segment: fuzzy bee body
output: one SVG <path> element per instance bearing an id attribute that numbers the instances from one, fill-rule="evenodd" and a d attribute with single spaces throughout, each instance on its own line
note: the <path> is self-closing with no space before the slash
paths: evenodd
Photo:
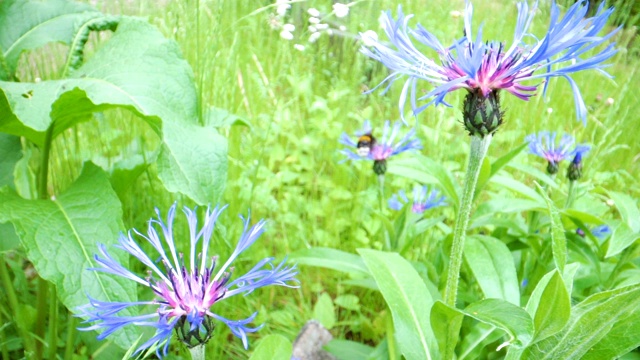
<path id="1" fill-rule="evenodd" d="M 357 147 L 357 154 L 362 157 L 364 157 L 368 156 L 371 150 L 371 149 L 374 145 L 376 140 L 375 139 L 372 135 L 373 134 L 369 133 L 363 135 L 358 138 Z"/>

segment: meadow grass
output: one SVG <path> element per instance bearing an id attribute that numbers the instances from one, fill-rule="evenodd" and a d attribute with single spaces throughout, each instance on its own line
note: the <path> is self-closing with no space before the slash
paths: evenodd
<path id="1" fill-rule="evenodd" d="M 242 228 L 235 214 L 246 214 L 250 208 L 253 219 L 269 218 L 268 230 L 237 267 L 253 264 L 254 260 L 273 255 L 279 258 L 308 247 L 330 247 L 352 252 L 359 248 L 381 248 L 379 209 L 377 182 L 369 164 L 344 162 L 338 138 L 342 132 L 353 133 L 368 118 L 379 130 L 384 120 L 399 120 L 397 102 L 400 86 L 394 86 L 386 95 L 361 93 L 379 83 L 387 74 L 386 70 L 358 52 L 360 44 L 353 36 L 322 36 L 316 43 L 308 43 L 308 7 L 329 11 L 332 1 L 295 1 L 285 20 L 296 25 L 295 40 L 287 41 L 268 25 L 275 8 L 270 1 L 130 1 L 102 0 L 95 5 L 106 13 L 146 16 L 166 37 L 175 39 L 194 71 L 203 110 L 210 105 L 227 110 L 246 119 L 250 126 L 235 125 L 222 130 L 229 140 L 228 181 L 223 202 L 230 205 L 221 222 L 216 250 L 223 258 L 229 253 Z M 636 105 L 640 103 L 637 40 L 626 30 L 619 34 L 620 50 L 607 70 L 615 78 L 611 80 L 594 72 L 574 76 L 590 111 L 586 126 L 577 120 L 569 84 L 554 79 L 545 98 L 538 96 L 526 103 L 504 95 L 505 122 L 496 135 L 488 156 L 494 160 L 524 142 L 525 135 L 542 130 L 567 132 L 594 147 L 585 160 L 584 184 L 591 189 L 617 189 L 637 199 L 640 194 L 640 146 Z M 349 300 L 353 294 L 360 300 L 358 306 L 337 305 L 337 322 L 332 335 L 374 345 L 384 337 L 385 303 L 377 292 L 350 285 L 344 274 L 301 266 L 299 278 L 302 285 L 298 291 L 276 288 L 260 291 L 250 298 L 238 298 L 223 304 L 227 317 L 245 316 L 247 307 L 261 311 L 257 323 L 266 322 L 267 326 L 251 339 L 254 346 L 259 337 L 276 332 L 292 340 L 306 321 L 314 317 L 313 307 L 322 293 Z M 83 161 L 91 160 L 109 169 L 127 154 L 154 157 L 161 141 L 145 123 L 129 112 L 112 110 L 100 115 L 100 120 L 82 124 L 68 131 L 54 142 L 50 185 L 56 194 L 70 184 L 78 175 Z M 411 124 L 415 123 L 424 147 L 422 154 L 442 164 L 461 179 L 468 153 L 468 137 L 461 125 L 461 94 L 455 94 L 449 99 L 454 108 L 431 107 L 416 118 L 408 117 Z M 126 228 L 144 229 L 155 208 L 166 209 L 175 201 L 189 205 L 189 200 L 163 190 L 154 166 L 150 166 L 121 194 Z M 464 1 L 406 1 L 401 1 L 404 13 L 416 13 L 415 19 L 446 43 L 461 35 L 463 20 L 450 12 L 464 10 Z M 476 27 L 484 21 L 484 37 L 510 41 L 516 13 L 514 1 L 474 1 Z M 355 1 L 347 18 L 339 19 L 350 35 L 371 29 L 378 31 L 378 18 L 382 10 L 396 10 L 398 1 Z M 22 67 L 21 79 L 52 78 L 58 61 L 64 61 L 65 52 L 55 45 L 30 55 Z M 432 249 L 444 246 L 442 227 L 433 229 L 425 234 L 421 244 L 410 251 L 409 258 L 435 264 L 445 261 Z M 219 358 L 245 357 L 243 348 L 224 327 L 219 327 L 209 345 L 210 354 Z M 394 175 L 394 164 L 390 164 L 385 196 L 414 185 L 413 180 Z M 538 159 L 524 153 L 516 158 L 514 166 L 528 166 L 543 170 L 544 164 Z M 548 18 L 548 5 L 543 3 L 534 27 L 542 35 Z M 490 182 L 480 198 L 514 194 Z M 453 226 L 453 209 L 441 208 L 430 214 L 446 216 L 445 226 Z M 527 174 L 513 174 L 533 187 L 533 182 Z M 94 36 L 90 44 L 99 46 L 101 36 Z M 296 43 L 306 46 L 303 52 L 293 48 Z"/>

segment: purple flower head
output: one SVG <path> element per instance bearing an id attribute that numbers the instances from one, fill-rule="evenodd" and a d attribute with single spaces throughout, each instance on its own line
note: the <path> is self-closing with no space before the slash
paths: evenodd
<path id="1" fill-rule="evenodd" d="M 414 116 L 433 103 L 448 105 L 444 99 L 449 92 L 462 88 L 474 93 L 482 94 L 486 98 L 491 92 L 504 90 L 525 101 L 534 95 L 541 82 L 546 90 L 550 77 L 564 77 L 572 87 L 578 119 L 586 121 L 586 108 L 576 84 L 568 75 L 582 70 L 595 69 L 605 74 L 602 63 L 615 54 L 614 44 L 610 44 L 593 56 L 584 56 L 587 52 L 609 40 L 616 30 L 604 36 L 597 36 L 604 27 L 614 8 L 604 9 L 604 1 L 593 18 L 585 18 L 588 8 L 587 1 L 579 0 L 560 19 L 560 11 L 555 2 L 551 3 L 551 20 L 545 35 L 541 38 L 530 33 L 529 29 L 537 9 L 537 0 L 531 9 L 526 1 L 518 3 L 518 15 L 512 43 L 508 48 L 503 43 L 483 40 L 481 27 L 474 38 L 471 25 L 473 8 L 471 3 L 467 0 L 464 19 L 464 36 L 447 48 L 431 33 L 419 24 L 415 29 L 408 29 L 408 22 L 413 15 L 405 16 L 399 6 L 397 19 L 393 18 L 390 11 L 383 14 L 382 25 L 390 43 L 377 40 L 368 35 L 365 43 L 372 46 L 362 46 L 361 52 L 385 65 L 393 72 L 371 92 L 386 82 L 386 91 L 394 81 L 406 76 L 406 80 L 400 96 L 400 112 L 404 115 L 404 107 L 408 96 Z M 422 97 L 416 98 L 418 80 L 426 80 L 435 87 Z M 415 41 L 435 51 L 436 59 L 426 56 L 414 45 Z M 427 104 L 418 106 L 419 101 Z"/>
<path id="2" fill-rule="evenodd" d="M 395 122 L 392 129 L 390 121 L 386 120 L 384 125 L 382 138 L 375 138 L 372 133 L 372 128 L 368 120 L 363 123 L 363 128 L 355 133 L 357 140 L 354 140 L 344 132 L 339 142 L 354 149 L 343 149 L 342 152 L 348 159 L 355 160 L 363 160 L 384 161 L 391 157 L 407 151 L 417 150 L 422 149 L 420 142 L 415 136 L 415 128 L 410 129 L 403 137 L 399 138 L 401 129 L 403 126 L 403 122 Z M 364 134 L 370 136 L 372 140 L 368 147 L 367 151 L 363 152 L 361 139 Z"/>
<path id="3" fill-rule="evenodd" d="M 207 257 L 214 224 L 224 208 L 207 209 L 202 226 L 199 230 L 196 209 L 183 208 L 189 225 L 190 239 L 189 258 L 185 258 L 182 252 L 177 253 L 173 231 L 176 203 L 169 210 L 166 223 L 162 219 L 160 213 L 156 208 L 157 218 L 149 221 L 147 236 L 135 230 L 120 235 L 118 248 L 130 253 L 149 269 L 147 277 L 143 278 L 127 269 L 111 256 L 104 245 L 99 244 L 99 254 L 93 257 L 100 266 L 89 270 L 105 272 L 129 279 L 149 288 L 155 296 L 155 300 L 136 302 L 104 302 L 89 297 L 89 304 L 80 307 L 78 316 L 87 318 L 84 322 L 93 324 L 80 330 L 104 330 L 97 338 L 102 340 L 115 331 L 127 325 L 149 326 L 156 329 L 155 334 L 136 350 L 136 354 L 156 344 L 160 345 L 157 351 L 158 357 L 166 356 L 170 339 L 174 328 L 179 338 L 190 347 L 203 344 L 211 337 L 215 320 L 225 323 L 234 335 L 242 340 L 244 347 L 248 347 L 247 333 L 258 331 L 262 326 L 252 327 L 247 326 L 256 318 L 257 312 L 243 320 L 229 320 L 213 312 L 211 308 L 217 303 L 238 294 L 246 295 L 261 287 L 272 285 L 296 287 L 297 267 L 284 266 L 284 262 L 274 263 L 272 258 L 265 258 L 246 273 L 232 280 L 232 262 L 244 251 L 255 242 L 262 233 L 266 222 L 262 220 L 250 227 L 250 218 L 243 218 L 244 230 L 236 247 L 226 262 L 219 267 L 217 256 Z M 120 311 L 134 306 L 155 307 L 155 312 L 137 316 L 119 315 Z M 150 243 L 160 256 L 148 256 L 134 239 L 134 234 Z"/>
<path id="4" fill-rule="evenodd" d="M 575 139 L 571 136 L 567 134 L 563 134 L 559 144 L 556 144 L 556 138 L 557 134 L 554 132 L 543 131 L 536 134 L 528 135 L 525 140 L 529 143 L 529 149 L 531 153 L 541 157 L 548 161 L 547 171 L 551 174 L 557 173 L 559 163 L 564 160 L 578 157 L 578 162 L 580 162 L 582 157 L 590 150 L 590 146 L 582 144 L 575 146 Z"/>
<path id="5" fill-rule="evenodd" d="M 436 207 L 446 205 L 445 198 L 444 196 L 440 196 L 438 190 L 434 189 L 430 191 L 427 186 L 420 186 L 416 185 L 413 190 L 412 204 L 411 209 L 413 213 L 420 214 L 424 213 L 427 210 Z M 401 210 L 409 201 L 404 191 L 400 190 L 397 194 L 392 195 L 388 202 L 389 207 L 394 210 Z"/>

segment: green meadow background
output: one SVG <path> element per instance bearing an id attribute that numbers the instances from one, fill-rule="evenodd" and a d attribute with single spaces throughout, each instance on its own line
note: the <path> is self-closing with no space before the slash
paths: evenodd
<path id="1" fill-rule="evenodd" d="M 201 104 L 224 109 L 240 117 L 236 124 L 222 129 L 229 142 L 227 185 L 222 199 L 230 205 L 221 220 L 214 251 L 225 258 L 243 230 L 237 215 L 251 211 L 252 219 L 268 218 L 268 229 L 236 266 L 238 273 L 268 255 L 279 259 L 311 247 L 329 247 L 351 252 L 359 248 L 381 249 L 378 184 L 369 162 L 345 163 L 338 140 L 341 132 L 354 133 L 368 118 L 379 135 L 384 120 L 399 120 L 398 103 L 400 83 L 383 96 L 379 90 L 366 96 L 361 93 L 385 79 L 388 70 L 359 53 L 358 33 L 374 29 L 384 39 L 377 22 L 382 11 L 402 5 L 403 12 L 415 14 L 412 26 L 419 22 L 447 45 L 462 34 L 464 4 L 461 0 L 353 1 L 347 18 L 325 17 L 335 30 L 334 36 L 323 35 L 311 44 L 307 10 L 313 7 L 328 15 L 333 1 L 295 1 L 283 21 L 296 25 L 293 40 L 285 40 L 273 26 L 276 7 L 266 0 L 172 1 L 107 1 L 91 2 L 104 13 L 142 16 L 176 42 L 194 71 Z M 504 93 L 505 122 L 494 137 L 488 156 L 493 160 L 522 144 L 526 135 L 543 130 L 566 132 L 593 147 L 584 160 L 583 184 L 596 193 L 601 187 L 627 193 L 634 198 L 640 197 L 640 110 L 640 44 L 633 26 L 627 26 L 615 37 L 620 49 L 607 68 L 613 80 L 595 72 L 574 75 L 590 112 L 586 125 L 577 120 L 569 83 L 553 79 L 545 98 L 541 93 L 526 103 Z M 253 349 L 268 334 L 281 334 L 292 341 L 308 319 L 321 318 L 335 338 L 352 340 L 374 346 L 384 339 L 387 313 L 380 293 L 351 285 L 346 275 L 333 271 L 300 265 L 299 290 L 271 287 L 221 303 L 218 312 L 228 318 L 244 318 L 257 309 L 260 313 L 256 322 L 267 325 L 249 340 Z M 60 193 L 76 179 L 87 160 L 108 168 L 133 155 L 151 159 L 160 146 L 160 139 L 146 123 L 125 110 L 111 110 L 96 116 L 96 120 L 73 127 L 54 141 L 51 158 L 50 193 Z M 416 118 L 408 117 L 424 147 L 421 153 L 451 170 L 461 183 L 468 152 L 469 137 L 462 128 L 460 107 L 463 91 L 448 97 L 453 107 L 430 107 Z M 154 164 L 118 193 L 123 204 L 125 228 L 145 229 L 157 206 L 164 214 L 171 204 L 190 205 L 189 199 L 167 192 L 159 181 Z M 483 22 L 483 38 L 511 42 L 517 8 L 514 1 L 474 0 L 474 30 Z M 63 45 L 50 45 L 22 57 L 19 74 L 20 80 L 56 79 L 67 50 Z M 247 358 L 241 343 L 221 324 L 207 347 L 211 358 Z M 78 333 L 84 343 L 75 358 L 112 358 L 121 351 L 113 344 L 93 340 L 95 333 Z M 405 154 L 390 162 L 385 186 L 386 198 L 400 189 L 410 190 L 416 180 L 397 175 L 412 156 Z M 408 258 L 442 262 L 431 249 L 442 246 L 443 229 L 436 227 L 427 232 Z M 507 169 L 517 178 L 534 187 L 531 177 L 519 169 L 536 168 L 543 171 L 546 163 L 523 151 Z M 532 31 L 542 37 L 549 20 L 549 2 L 542 1 Z M 27 273 L 18 293 L 27 310 L 36 302 Z M 511 192 L 489 182 L 479 200 L 500 194 L 509 196 Z M 431 212 L 426 216 L 445 216 L 445 226 L 453 226 L 453 210 L 445 207 Z M 87 56 L 111 35 L 91 33 Z M 173 358 L 188 358 L 186 350 L 173 345 Z M 615 13 L 618 21 L 628 21 L 633 13 Z M 70 324 L 65 312 L 60 318 L 60 329 Z M 18 252 L 10 263 L 17 267 L 23 259 Z M 389 219 L 398 215 L 389 210 L 384 210 Z M 184 222 L 178 227 L 187 233 Z M 132 262 L 135 270 L 145 270 Z M 425 92 L 431 87 L 422 83 Z"/>

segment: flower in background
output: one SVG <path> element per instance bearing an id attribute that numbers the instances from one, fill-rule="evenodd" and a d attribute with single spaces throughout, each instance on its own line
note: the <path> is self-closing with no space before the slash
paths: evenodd
<path id="1" fill-rule="evenodd" d="M 284 24 L 282 27 L 282 31 L 280 32 L 280 36 L 284 39 L 288 40 L 292 40 L 294 38 L 293 33 L 294 30 L 295 32 L 295 25 L 291 24 Z"/>
<path id="2" fill-rule="evenodd" d="M 215 313 L 210 309 L 217 303 L 238 294 L 246 295 L 259 288 L 271 285 L 295 287 L 297 271 L 295 267 L 284 266 L 284 262 L 273 264 L 273 258 L 266 258 L 260 261 L 248 272 L 232 281 L 233 267 L 229 267 L 237 257 L 257 240 L 264 230 L 265 221 L 261 220 L 249 228 L 250 218 L 244 219 L 244 230 L 236 247 L 226 262 L 215 271 L 218 264 L 217 256 L 207 257 L 211 236 L 217 219 L 224 208 L 207 209 L 202 228 L 198 229 L 197 213 L 185 206 L 184 211 L 189 225 L 190 237 L 189 259 L 184 258 L 182 253 L 177 253 L 173 230 L 173 223 L 176 207 L 175 203 L 170 209 L 165 224 L 156 208 L 158 218 L 150 220 L 146 236 L 134 229 L 134 233 L 148 242 L 160 254 L 151 256 L 145 253 L 134 239 L 131 230 L 127 235 L 121 234 L 118 247 L 132 255 L 149 268 L 147 277 L 140 277 L 117 262 L 108 252 L 104 245 L 99 244 L 100 255 L 93 256 L 100 267 L 91 270 L 109 273 L 129 279 L 149 288 L 156 296 L 156 300 L 133 302 L 106 302 L 91 298 L 88 304 L 79 308 L 79 316 L 86 317 L 85 323 L 95 323 L 81 330 L 104 330 L 97 338 L 101 340 L 126 325 L 147 326 L 155 329 L 155 334 L 137 349 L 135 354 L 158 343 L 157 356 L 166 356 L 171 335 L 174 328 L 179 339 L 189 347 L 201 345 L 207 342 L 212 335 L 215 319 L 228 326 L 233 334 L 242 340 L 244 347 L 248 347 L 247 333 L 258 331 L 262 326 L 252 327 L 247 326 L 256 318 L 257 312 L 245 319 L 229 320 Z M 154 312 L 137 316 L 117 316 L 123 310 L 134 306 L 156 307 Z M 196 254 L 197 244 L 201 244 L 201 252 Z M 170 251 L 166 252 L 161 237 Z M 158 262 L 162 263 L 164 271 L 157 266 Z M 160 234 L 155 228 L 160 227 Z"/>
<path id="3" fill-rule="evenodd" d="M 341 143 L 355 149 L 355 153 L 352 149 L 343 149 L 342 153 L 352 160 L 374 160 L 374 173 L 381 175 L 386 172 L 386 160 L 393 156 L 397 155 L 406 151 L 412 151 L 422 149 L 420 142 L 415 136 L 415 128 L 411 129 L 402 137 L 396 141 L 400 134 L 400 129 L 404 126 L 402 122 L 396 121 L 392 129 L 389 120 L 385 121 L 382 137 L 378 139 L 373 136 L 373 131 L 370 123 L 367 119 L 364 124 L 362 129 L 355 133 L 357 140 L 354 141 L 349 135 L 343 133 L 340 140 Z"/>
<path id="4" fill-rule="evenodd" d="M 334 13 L 336 17 L 341 18 L 346 17 L 349 13 L 349 6 L 344 4 L 339 3 L 335 3 L 332 8 Z"/>
<path id="5" fill-rule="evenodd" d="M 611 230 L 609 226 L 605 224 L 605 225 L 596 226 L 590 230 L 591 234 L 595 237 L 600 239 L 604 239 L 610 235 L 611 234 Z M 579 228 L 575 231 L 579 236 L 584 237 L 586 235 L 583 229 Z"/>
<path id="6" fill-rule="evenodd" d="M 276 13 L 280 16 L 282 17 L 286 15 L 287 11 L 291 8 L 291 5 L 288 0 L 276 0 L 275 4 L 276 6 Z"/>
<path id="7" fill-rule="evenodd" d="M 435 189 L 431 190 L 430 192 L 427 186 L 421 186 L 415 185 L 413 191 L 412 204 L 411 209 L 412 213 L 421 214 L 425 211 L 432 208 L 446 205 L 445 197 L 440 195 L 439 191 Z M 394 210 L 401 210 L 409 201 L 403 189 L 396 194 L 392 195 L 388 202 L 389 207 Z"/>
<path id="8" fill-rule="evenodd" d="M 360 34 L 360 38 L 363 43 L 364 46 L 373 46 L 378 40 L 378 36 L 376 32 L 372 30 L 368 30 Z"/>
<path id="9" fill-rule="evenodd" d="M 559 143 L 556 147 L 556 138 L 557 134 L 554 132 L 543 131 L 536 134 L 527 135 L 526 140 L 529 144 L 530 153 L 540 156 L 548 161 L 547 172 L 552 175 L 557 173 L 559 168 L 559 163 L 564 160 L 574 158 L 578 153 L 580 158 L 591 148 L 584 144 L 575 146 L 575 141 L 573 137 L 564 133 Z"/>
<path id="10" fill-rule="evenodd" d="M 584 18 L 589 6 L 584 0 L 578 0 L 560 19 L 560 11 L 555 2 L 551 2 L 551 23 L 543 37 L 532 35 L 529 30 L 537 9 L 537 2 L 530 10 L 527 2 L 521 2 L 517 5 L 518 13 L 512 44 L 508 47 L 503 43 L 483 40 L 481 28 L 474 38 L 471 27 L 473 5 L 467 0 L 464 16 L 464 36 L 447 48 L 431 33 L 420 25 L 413 30 L 408 28 L 408 22 L 412 15 L 405 17 L 399 7 L 397 20 L 388 12 L 384 15 L 383 28 L 391 43 L 377 41 L 373 46 L 362 46 L 361 52 L 387 66 L 393 72 L 376 88 L 388 82 L 387 89 L 396 80 L 407 76 L 400 98 L 400 112 L 404 115 L 404 106 L 408 97 L 415 116 L 433 103 L 448 105 L 444 100 L 448 93 L 458 89 L 465 89 L 475 97 L 487 99 L 495 97 L 500 90 L 504 90 L 526 101 L 536 93 L 537 87 L 543 82 L 545 90 L 551 77 L 564 77 L 572 87 L 578 119 L 586 120 L 586 107 L 576 84 L 568 75 L 582 70 L 595 69 L 603 73 L 604 62 L 616 53 L 613 43 L 590 57 L 585 53 L 606 42 L 617 30 L 603 36 L 597 35 L 605 26 L 614 8 L 604 9 L 603 1 L 594 17 Z M 418 80 L 425 80 L 434 85 L 434 89 L 417 98 L 421 90 L 416 88 Z M 414 38 L 419 43 L 434 50 L 438 58 L 434 59 L 423 54 L 414 43 Z M 419 101 L 427 104 L 418 106 Z"/>
<path id="11" fill-rule="evenodd" d="M 582 177 L 582 167 L 583 169 L 582 160 L 583 156 L 591 149 L 585 145 L 580 146 L 576 147 L 574 156 L 572 161 L 567 170 L 567 176 L 570 181 L 576 181 Z"/>

